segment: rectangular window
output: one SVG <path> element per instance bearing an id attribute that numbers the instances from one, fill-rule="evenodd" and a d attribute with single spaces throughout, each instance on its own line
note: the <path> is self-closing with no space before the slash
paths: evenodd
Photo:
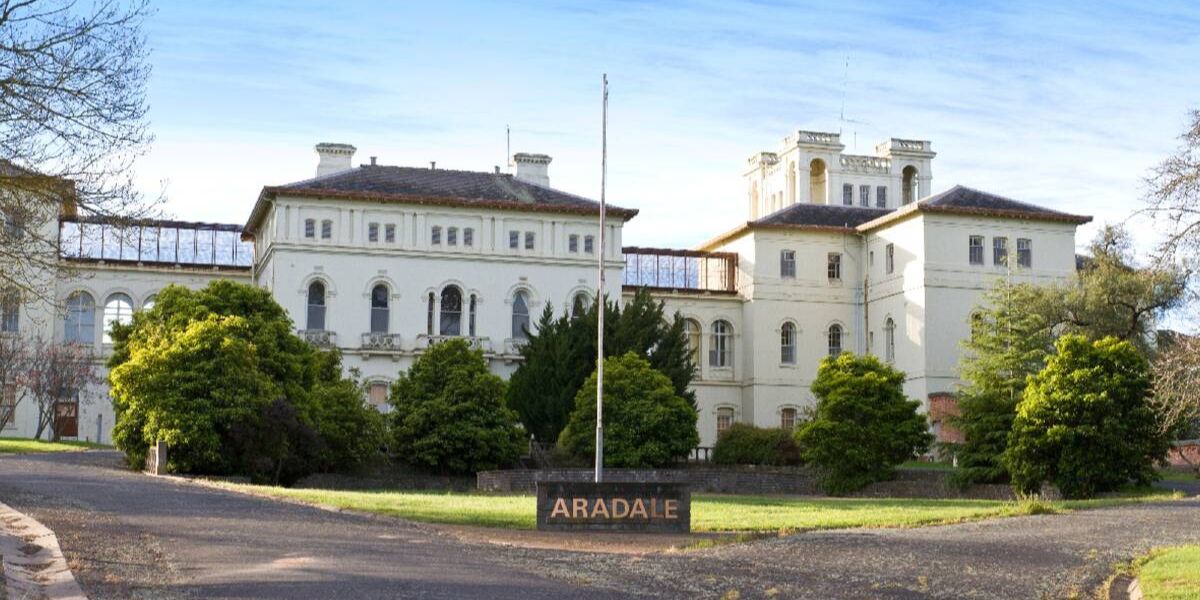
<path id="1" fill-rule="evenodd" d="M 577 234 L 570 234 L 568 238 L 568 251 L 571 253 L 577 253 L 579 249 L 578 247 L 579 237 Z"/>
<path id="2" fill-rule="evenodd" d="M 841 281 L 841 253 L 829 253 L 827 260 L 827 276 L 830 281 Z"/>
<path id="3" fill-rule="evenodd" d="M 15 428 L 15 421 L 14 416 L 16 405 L 16 383 L 7 383 L 0 386 L 0 416 L 0 420 L 3 420 L 3 426 L 5 429 L 10 428 Z"/>
<path id="4" fill-rule="evenodd" d="M 463 229 L 463 245 L 467 247 L 473 247 L 473 228 L 468 227 Z"/>
<path id="5" fill-rule="evenodd" d="M 19 329 L 20 297 L 16 291 L 10 291 L 0 294 L 0 332 L 5 333 L 17 333 Z"/>
<path id="6" fill-rule="evenodd" d="M 524 241 L 524 248 L 527 250 L 531 250 L 535 249 L 535 236 L 534 232 L 525 232 Z"/>
<path id="7" fill-rule="evenodd" d="M 447 230 L 447 245 L 452 246 L 457 246 L 458 231 L 458 227 L 449 227 Z"/>
<path id="8" fill-rule="evenodd" d="M 520 241 L 520 232 L 514 230 L 509 232 L 509 249 L 519 249 Z"/>
<path id="9" fill-rule="evenodd" d="M 891 275 L 894 271 L 895 264 L 894 257 L 894 244 L 887 244 L 885 251 L 885 272 Z"/>
<path id="10" fill-rule="evenodd" d="M 315 223 L 315 219 L 305 219 L 305 238 L 314 239 L 316 234 Z"/>
<path id="11" fill-rule="evenodd" d="M 331 220 L 323 220 L 321 226 L 321 238 L 327 240 L 332 238 L 332 230 L 333 224 Z"/>
<path id="12" fill-rule="evenodd" d="M 861 185 L 859 189 L 860 199 L 860 205 L 863 207 L 870 207 L 870 198 L 871 186 L 867 185 Z"/>
<path id="13" fill-rule="evenodd" d="M 375 382 L 370 384 L 368 397 L 370 405 L 381 412 L 389 412 L 390 406 L 388 399 L 389 389 L 388 384 L 380 382 Z"/>
<path id="14" fill-rule="evenodd" d="M 853 205 L 853 184 L 843 184 L 843 204 L 848 206 Z"/>
<path id="15" fill-rule="evenodd" d="M 794 279 L 796 275 L 795 254 L 795 250 L 782 250 L 780 256 L 780 274 L 781 278 L 790 278 Z"/>
<path id="16" fill-rule="evenodd" d="M 431 229 L 431 236 L 430 240 L 432 245 L 441 245 L 442 229 L 440 226 L 433 226 Z"/>
<path id="17" fill-rule="evenodd" d="M 584 252 L 588 254 L 594 254 L 594 238 L 591 234 L 584 237 Z"/>
<path id="18" fill-rule="evenodd" d="M 386 224 L 385 227 L 385 241 L 388 243 L 395 243 L 395 238 L 396 228 L 394 224 Z"/>
<path id="19" fill-rule="evenodd" d="M 993 240 L 993 263 L 997 266 L 1006 266 L 1008 262 L 1008 246 L 1006 237 L 995 237 Z"/>
<path id="20" fill-rule="evenodd" d="M 1024 268 L 1032 268 L 1032 242 L 1030 239 L 1020 238 L 1017 241 L 1018 266 Z"/>
<path id="21" fill-rule="evenodd" d="M 983 249 L 984 240 L 984 236 L 971 235 L 973 236 L 969 236 L 969 263 L 972 265 L 984 265 L 984 247 Z"/>
<path id="22" fill-rule="evenodd" d="M 368 240 L 371 242 L 378 242 L 379 227 L 379 223 L 370 223 L 368 226 Z"/>
<path id="23" fill-rule="evenodd" d="M 878 186 L 876 189 L 876 208 L 887 208 L 887 186 Z"/>

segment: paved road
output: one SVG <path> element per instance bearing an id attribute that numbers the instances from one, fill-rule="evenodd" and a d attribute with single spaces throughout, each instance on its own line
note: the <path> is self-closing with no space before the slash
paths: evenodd
<path id="1" fill-rule="evenodd" d="M 111 468 L 113 453 L 73 453 L 69 454 L 0 457 L 0 498 L 54 529 L 93 599 L 133 597 L 326 599 L 424 598 L 551 599 L 623 598 L 627 596 L 540 577 L 496 562 L 488 553 L 475 552 L 448 538 L 407 523 L 331 512 L 148 477 Z"/>

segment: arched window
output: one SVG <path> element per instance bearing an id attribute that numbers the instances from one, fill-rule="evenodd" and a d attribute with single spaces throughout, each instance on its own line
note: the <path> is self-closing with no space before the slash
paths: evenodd
<path id="1" fill-rule="evenodd" d="M 310 284 L 307 294 L 307 305 L 306 330 L 324 330 L 326 327 L 326 289 L 323 283 L 319 281 L 315 281 Z"/>
<path id="2" fill-rule="evenodd" d="M 477 298 L 473 293 L 469 298 L 469 308 L 468 317 L 469 321 L 468 330 L 468 335 L 471 337 L 476 337 L 476 314 Z"/>
<path id="3" fill-rule="evenodd" d="M 733 408 L 727 407 L 721 407 L 717 409 L 716 420 L 716 427 L 718 437 L 730 428 L 730 427 L 734 421 L 735 414 Z"/>
<path id="4" fill-rule="evenodd" d="M 104 309 L 102 342 L 107 345 L 112 343 L 111 333 L 113 324 L 127 325 L 132 321 L 133 303 L 131 298 L 123 293 L 114 293 L 108 297 Z"/>
<path id="5" fill-rule="evenodd" d="M 428 295 L 427 304 L 427 335 L 434 336 L 435 309 L 436 303 L 435 294 L 431 291 Z"/>
<path id="6" fill-rule="evenodd" d="M 810 193 L 810 202 L 816 204 L 827 204 L 827 174 L 825 162 L 820 159 L 815 159 L 810 162 L 810 179 L 809 183 Z"/>
<path id="7" fill-rule="evenodd" d="M 95 341 L 94 321 L 95 317 L 95 302 L 92 296 L 86 292 L 80 291 L 69 295 L 66 305 L 66 314 L 64 324 L 65 335 L 64 342 L 73 343 L 88 345 L 93 345 Z"/>
<path id="8" fill-rule="evenodd" d="M 793 161 L 788 164 L 786 182 L 787 186 L 786 195 L 786 204 L 790 205 L 795 203 L 796 185 L 796 163 Z"/>
<path id="9" fill-rule="evenodd" d="M 892 318 L 888 317 L 885 322 L 884 326 L 885 338 L 885 358 L 886 362 L 891 363 L 895 361 L 895 324 Z"/>
<path id="10" fill-rule="evenodd" d="M 786 322 L 782 325 L 781 332 L 781 364 L 796 364 L 796 329 L 794 324 L 790 322 Z"/>
<path id="11" fill-rule="evenodd" d="M 18 332 L 19 326 L 20 302 L 20 295 L 14 288 L 0 292 L 0 333 L 14 333 Z"/>
<path id="12" fill-rule="evenodd" d="M 843 328 L 838 324 L 832 324 L 828 330 L 828 355 L 836 357 L 842 353 L 842 346 Z"/>
<path id="13" fill-rule="evenodd" d="M 156 294 L 151 294 L 153 295 L 148 296 L 144 302 L 143 301 L 142 309 L 147 311 L 152 309 L 156 303 Z"/>
<path id="14" fill-rule="evenodd" d="M 442 290 L 440 302 L 440 335 L 447 336 L 460 336 L 462 332 L 462 293 L 458 287 L 451 285 Z"/>
<path id="15" fill-rule="evenodd" d="M 795 425 L 797 410 L 792 407 L 786 407 L 780 410 L 780 425 L 782 429 L 789 431 L 793 430 Z"/>
<path id="16" fill-rule="evenodd" d="M 908 165 L 902 171 L 902 204 L 908 204 L 916 200 L 918 196 L 918 171 L 913 165 Z"/>
<path id="17" fill-rule="evenodd" d="M 727 321 L 719 320 L 712 323 L 711 344 L 709 354 L 709 362 L 712 367 L 732 367 L 732 327 Z"/>
<path id="18" fill-rule="evenodd" d="M 980 312 L 972 312 L 969 318 L 970 336 L 970 341 L 976 341 L 983 331 L 983 329 L 986 324 L 984 315 Z"/>
<path id="19" fill-rule="evenodd" d="M 527 298 L 528 294 L 524 291 L 518 291 L 514 294 L 512 306 L 512 337 L 515 339 L 527 339 L 530 325 L 530 317 Z"/>
<path id="20" fill-rule="evenodd" d="M 684 323 L 685 332 L 689 355 L 695 368 L 699 369 L 701 365 L 701 351 L 702 333 L 700 324 L 695 319 L 686 319 Z"/>
<path id="21" fill-rule="evenodd" d="M 386 285 L 382 284 L 378 284 L 372 288 L 371 297 L 370 326 L 371 333 L 387 333 L 389 329 L 390 314 L 389 305 L 389 291 Z"/>
<path id="22" fill-rule="evenodd" d="M 587 294 L 582 292 L 575 295 L 572 304 L 572 310 L 571 312 L 572 318 L 579 318 L 585 315 L 588 307 L 591 303 L 591 301 Z"/>

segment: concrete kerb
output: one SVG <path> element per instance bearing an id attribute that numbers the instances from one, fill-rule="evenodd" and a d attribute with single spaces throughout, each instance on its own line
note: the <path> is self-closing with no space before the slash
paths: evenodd
<path id="1" fill-rule="evenodd" d="M 54 533 L 37 521 L 5 504 L 0 503 L 0 553 L 2 557 L 8 598 L 35 598 L 49 600 L 88 600 L 72 574 Z"/>

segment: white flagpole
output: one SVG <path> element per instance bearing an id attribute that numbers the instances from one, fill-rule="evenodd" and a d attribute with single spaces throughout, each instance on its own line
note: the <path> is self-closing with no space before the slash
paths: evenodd
<path id="1" fill-rule="evenodd" d="M 599 484 L 603 479 L 603 404 L 604 360 L 604 319 L 606 310 L 605 293 L 605 266 L 606 238 L 605 234 L 606 204 L 607 143 L 608 85 L 606 74 L 602 74 L 603 97 L 602 120 L 602 171 L 600 200 L 597 304 L 598 318 L 597 341 L 597 373 L 595 461 L 594 481 Z"/>

